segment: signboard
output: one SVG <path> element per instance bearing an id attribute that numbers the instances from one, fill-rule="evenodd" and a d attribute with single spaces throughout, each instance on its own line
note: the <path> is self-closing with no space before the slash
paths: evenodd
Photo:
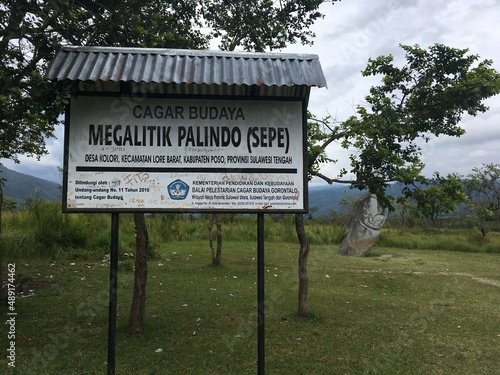
<path id="1" fill-rule="evenodd" d="M 219 211 L 227 210 L 245 212 L 271 211 L 282 212 L 305 212 L 307 208 L 307 178 L 306 174 L 304 101 L 300 100 L 209 99 L 199 98 L 194 99 L 142 97 L 80 96 L 72 100 L 65 138 L 65 171 L 63 185 L 63 210 L 67 212 L 90 211 L 141 211 L 145 212 L 166 211 Z"/>

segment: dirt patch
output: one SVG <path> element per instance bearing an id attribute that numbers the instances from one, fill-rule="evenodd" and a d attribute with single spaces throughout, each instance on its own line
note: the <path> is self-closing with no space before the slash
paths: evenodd
<path id="1" fill-rule="evenodd" d="M 497 287 L 500 287 L 500 281 L 486 278 L 478 277 L 474 275 L 466 273 L 447 273 L 443 272 L 439 274 L 448 275 L 454 275 L 466 277 L 471 279 L 477 282 L 482 284 L 489 285 Z"/>
<path id="2" fill-rule="evenodd" d="M 35 296 L 35 292 L 39 292 L 40 290 L 52 288 L 57 288 L 58 284 L 43 280 L 34 280 L 30 277 L 28 277 L 21 275 L 16 279 L 15 285 L 16 293 L 17 298 L 22 298 Z M 5 290 L 7 287 L 6 282 L 3 286 Z"/>
<path id="3" fill-rule="evenodd" d="M 391 258 L 395 255 L 391 254 L 383 254 L 379 256 L 378 255 L 377 259 L 386 260 Z"/>
<path id="4" fill-rule="evenodd" d="M 482 278 L 476 277 L 472 277 L 472 279 L 478 282 L 483 284 L 490 285 L 498 287 L 500 287 L 500 281 L 495 280 L 491 279 Z"/>

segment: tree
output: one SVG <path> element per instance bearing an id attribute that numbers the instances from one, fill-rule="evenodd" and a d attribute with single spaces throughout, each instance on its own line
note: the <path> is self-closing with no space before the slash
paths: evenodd
<path id="1" fill-rule="evenodd" d="M 422 173 L 424 166 L 420 158 L 421 150 L 418 141 L 428 142 L 434 137 L 445 135 L 458 137 L 466 133 L 459 125 L 464 112 L 474 116 L 487 110 L 484 100 L 500 92 L 500 73 L 491 67 L 492 60 L 479 60 L 479 55 L 470 55 L 468 49 L 455 49 L 438 43 L 426 49 L 416 46 L 400 45 L 406 54 L 406 63 L 401 67 L 395 66 L 393 55 L 381 56 L 369 60 L 362 76 L 381 76 L 381 85 L 373 86 L 365 98 L 366 104 L 356 106 L 356 114 L 341 122 L 329 117 L 321 120 L 311 115 L 309 129 L 314 134 L 308 141 L 309 176 L 323 179 L 328 183 L 346 183 L 355 188 L 368 191 L 383 200 L 390 209 L 394 207 L 384 192 L 389 182 L 396 181 L 408 185 L 426 180 Z M 334 142 L 339 142 L 342 148 L 357 150 L 350 155 L 350 170 L 343 169 L 338 177 L 332 178 L 320 173 L 320 164 L 326 157 L 326 148 Z"/>
<path id="2" fill-rule="evenodd" d="M 45 2 L 18 2 L 8 0 L 0 6 L 0 51 L 2 55 L 0 66 L 0 99 L 2 110 L 0 133 L 0 156 L 18 161 L 18 155 L 40 156 L 46 153 L 45 138 L 53 136 L 54 129 L 73 89 L 64 84 L 48 83 L 42 79 L 47 64 L 61 44 L 142 47 L 205 48 L 209 38 L 222 36 L 222 49 L 231 50 L 240 44 L 247 50 L 261 51 L 266 48 L 275 49 L 297 41 L 311 43 L 312 32 L 308 28 L 316 19 L 323 16 L 317 10 L 323 1 L 315 0 L 259 0 L 255 2 L 219 0 L 148 1 L 140 0 L 125 0 L 121 2 L 106 0 L 97 2 L 85 0 L 52 0 Z M 203 36 L 200 30 L 201 26 L 210 28 L 214 31 L 208 36 Z M 142 255 L 138 254 L 137 259 L 145 259 Z"/>
<path id="3" fill-rule="evenodd" d="M 58 48 L 63 44 L 142 47 L 205 48 L 208 40 L 199 31 L 198 2 L 193 0 L 148 2 L 143 0 L 126 0 L 118 3 L 110 0 L 97 2 L 85 0 L 53 0 L 45 2 L 17 2 L 9 0 L 0 5 L 0 50 L 2 57 L 0 64 L 0 156 L 18 162 L 18 155 L 40 156 L 46 153 L 45 138 L 53 136 L 54 127 L 60 122 L 59 118 L 73 89 L 69 84 L 43 81 L 43 75 L 48 63 Z M 137 231 L 136 256 L 136 270 L 130 324 L 130 330 L 140 332 L 144 317 L 145 305 L 147 265 L 147 233 L 143 214 L 137 212 L 134 216 Z"/>
<path id="4" fill-rule="evenodd" d="M 412 220 L 411 222 L 412 207 L 408 199 L 403 195 L 396 198 L 396 206 L 394 207 L 395 217 L 397 217 L 401 228 L 404 229 L 407 225 L 409 226 L 413 224 Z"/>
<path id="5" fill-rule="evenodd" d="M 282 0 L 278 1 L 266 0 L 245 1 L 241 0 L 201 0 L 201 12 L 206 24 L 212 31 L 212 37 L 221 39 L 220 50 L 232 51 L 241 46 L 247 51 L 262 52 L 266 50 L 273 50 L 283 48 L 298 41 L 304 44 L 312 44 L 313 33 L 309 28 L 317 19 L 324 17 L 319 11 L 319 7 L 325 0 Z M 212 264 L 220 265 L 222 253 L 222 224 L 218 213 L 214 213 L 209 228 L 210 245 L 212 256 Z M 212 234 L 213 221 L 217 228 L 217 250 L 213 251 Z"/>
<path id="6" fill-rule="evenodd" d="M 222 248 L 222 225 L 220 220 L 220 216 L 217 214 L 213 214 L 209 220 L 208 228 L 209 232 L 209 243 L 211 251 L 212 258 L 212 262 L 213 266 L 218 266 L 221 264 Z M 213 235 L 212 231 L 214 222 L 215 222 L 217 230 L 216 237 L 216 248 L 214 248 L 213 241 Z"/>
<path id="7" fill-rule="evenodd" d="M 435 44 L 426 50 L 416 46 L 400 45 L 406 53 L 406 64 L 400 69 L 393 64 L 393 56 L 381 56 L 375 59 L 369 59 L 367 68 L 362 72 L 363 76 L 381 76 L 381 85 L 371 87 L 370 94 L 365 97 L 366 104 L 355 107 L 357 114 L 342 122 L 333 121 L 329 118 L 321 120 L 311 116 L 311 121 L 322 126 L 311 127 L 314 131 L 324 133 L 320 142 L 309 146 L 309 152 L 313 159 L 318 155 L 317 147 L 323 150 L 333 142 L 338 141 L 343 148 L 358 150 L 350 155 L 350 170 L 342 169 L 339 178 L 330 178 L 320 173 L 318 168 L 322 154 L 317 158 L 310 161 L 310 175 L 318 177 L 329 183 L 347 183 L 358 189 L 365 189 L 383 198 L 388 182 L 395 181 L 410 185 L 417 181 L 426 181 L 421 172 L 424 166 L 420 159 L 421 151 L 418 141 L 428 142 L 434 137 L 445 135 L 458 137 L 466 133 L 459 125 L 464 112 L 474 116 L 487 110 L 484 100 L 500 92 L 500 73 L 491 67 L 492 60 L 479 61 L 479 55 L 468 55 L 468 49 L 456 49 L 439 44 Z M 352 178 L 345 177 L 352 174 Z"/>
<path id="8" fill-rule="evenodd" d="M 314 220 L 314 217 L 313 217 L 315 213 L 319 211 L 319 208 L 317 207 L 310 207 L 309 210 L 308 215 L 308 219 L 310 220 Z"/>
<path id="9" fill-rule="evenodd" d="M 202 2 L 202 12 L 204 18 L 212 29 L 214 37 L 221 37 L 221 49 L 230 51 L 241 45 L 246 51 L 262 51 L 283 48 L 287 45 L 299 41 L 305 44 L 312 44 L 311 38 L 315 35 L 308 29 L 317 19 L 324 16 L 317 10 L 324 0 L 281 0 L 277 3 L 270 0 L 258 0 L 253 2 L 228 0 L 217 1 L 206 0 Z M 309 251 L 309 244 L 305 232 L 303 214 L 296 214 L 295 219 L 297 235 L 300 243 L 298 262 L 299 292 L 299 315 L 304 316 L 308 314 L 308 285 L 307 262 Z M 220 261 L 222 236 L 218 236 L 217 253 L 220 257 L 211 259 Z M 217 223 L 221 223 L 216 213 L 213 219 Z M 222 228 L 217 224 L 217 232 L 222 234 Z M 325 156 L 321 153 L 314 158 L 314 160 Z M 315 133 L 307 135 L 314 136 Z"/>
<path id="10" fill-rule="evenodd" d="M 7 197 L 8 198 L 4 198 L 3 201 L 2 210 L 9 211 L 15 211 L 17 207 L 17 203 L 13 198 Z"/>
<path id="11" fill-rule="evenodd" d="M 197 2 L 192 0 L 180 2 L 163 1 L 149 2 L 142 0 L 126 0 L 119 3 L 109 0 L 105 0 L 97 2 L 85 0 L 53 0 L 44 2 L 7 0 L 0 7 L 0 53 L 2 57 L 0 64 L 0 157 L 18 161 L 18 155 L 39 156 L 46 153 L 45 139 L 53 136 L 54 126 L 60 123 L 59 116 L 64 109 L 69 88 L 67 84 L 44 81 L 43 75 L 48 63 L 56 51 L 62 44 L 149 47 L 203 48 L 206 44 L 206 38 L 201 35 L 200 31 L 193 28 L 197 25 Z"/>
<path id="12" fill-rule="evenodd" d="M 440 176 L 439 172 L 435 172 L 433 179 L 427 183 L 431 186 L 424 188 L 420 186 L 414 186 L 414 188 L 404 188 L 404 198 L 412 204 L 411 212 L 416 216 L 428 219 L 433 225 L 436 228 L 440 227 L 444 215 L 454 212 L 457 208 L 458 204 L 467 202 L 468 198 L 463 191 L 463 186 L 458 176 L 450 173 L 446 178 Z"/>
<path id="13" fill-rule="evenodd" d="M 486 236 L 486 232 L 485 223 L 488 217 L 490 217 L 495 213 L 500 211 L 500 165 L 494 164 L 483 164 L 482 168 L 474 168 L 472 173 L 462 180 L 464 190 L 470 201 L 470 208 L 480 230 L 483 236 Z"/>
<path id="14" fill-rule="evenodd" d="M 260 52 L 285 48 L 289 44 L 299 41 L 303 44 L 312 44 L 311 38 L 315 35 L 309 28 L 315 21 L 323 16 L 318 9 L 324 0 L 282 0 L 278 1 L 268 0 L 256 0 L 252 1 L 238 0 L 201 0 L 202 17 L 213 31 L 213 37 L 221 39 L 220 49 L 231 51 L 241 46 L 247 51 Z"/>
<path id="15" fill-rule="evenodd" d="M 132 304 L 129 319 L 129 329 L 135 333 L 141 333 L 143 329 L 142 327 L 145 319 L 146 296 L 147 276 L 147 262 L 149 246 L 149 238 L 144 214 L 136 213 L 134 215 L 134 220 L 136 231 L 136 250 L 135 265 L 134 284 Z"/>
<path id="16" fill-rule="evenodd" d="M 324 0 L 281 0 L 277 3 L 270 0 L 257 0 L 253 2 L 242 0 L 223 0 L 219 2 L 208 0 L 202 2 L 202 10 L 203 16 L 213 30 L 213 37 L 221 37 L 220 49 L 231 51 L 241 45 L 246 51 L 262 51 L 283 48 L 288 44 L 294 43 L 298 40 L 304 44 L 312 44 L 311 38 L 315 36 L 309 29 L 316 19 L 324 16 L 317 10 Z M 309 243 L 305 234 L 303 215 L 295 214 L 295 225 L 300 245 L 299 254 L 299 315 L 307 315 L 309 311 L 308 302 L 308 288 L 307 259 L 309 255 Z M 211 219 L 217 223 L 217 252 L 212 251 L 212 264 L 220 264 L 222 248 L 222 228 L 217 214 Z"/>
<path id="17" fill-rule="evenodd" d="M 309 286 L 308 270 L 307 269 L 308 259 L 310 251 L 310 245 L 307 236 L 304 223 L 304 215 L 300 214 L 296 214 L 294 217 L 295 221 L 295 227 L 300 246 L 299 250 L 298 265 L 298 277 L 299 281 L 298 292 L 298 316 L 308 316 L 309 312 L 308 296 Z"/>
<path id="18" fill-rule="evenodd" d="M 342 141 L 343 148 L 353 147 L 362 151 L 351 156 L 351 173 L 355 175 L 354 186 L 361 189 L 367 189 L 374 193 L 383 194 L 388 181 L 397 181 L 410 184 L 421 178 L 423 165 L 420 159 L 421 149 L 416 140 L 430 141 L 433 136 L 461 136 L 466 132 L 459 125 L 464 112 L 474 116 L 488 109 L 482 101 L 500 92 L 500 74 L 491 67 L 492 60 L 479 61 L 478 55 L 467 55 L 468 50 L 451 48 L 437 43 L 426 50 L 417 46 L 400 46 L 406 53 L 407 64 L 401 68 L 393 66 L 393 56 L 380 56 L 374 60 L 370 59 L 367 67 L 363 72 L 363 76 L 372 76 L 381 75 L 382 84 L 371 88 L 366 100 L 368 107 L 357 106 L 357 115 L 348 119 L 343 125 L 346 131 Z"/>

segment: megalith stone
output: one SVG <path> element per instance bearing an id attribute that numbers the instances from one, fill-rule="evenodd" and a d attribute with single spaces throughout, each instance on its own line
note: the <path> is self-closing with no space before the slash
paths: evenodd
<path id="1" fill-rule="evenodd" d="M 380 234 L 380 229 L 386 221 L 388 214 L 388 210 L 378 198 L 373 194 L 367 193 L 360 197 L 353 208 L 348 228 L 337 255 L 350 256 L 366 256 L 374 245 Z"/>

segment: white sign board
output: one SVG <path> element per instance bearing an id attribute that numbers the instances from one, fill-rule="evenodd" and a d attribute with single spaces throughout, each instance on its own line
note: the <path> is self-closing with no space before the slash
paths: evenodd
<path id="1" fill-rule="evenodd" d="M 77 211 L 197 211 L 230 210 L 244 212 L 262 211 L 260 210 L 306 212 L 307 179 L 305 172 L 305 120 L 302 100 L 261 100 L 189 99 L 89 96 L 79 96 L 71 101 L 69 122 L 66 126 L 63 208 L 66 212 Z"/>

